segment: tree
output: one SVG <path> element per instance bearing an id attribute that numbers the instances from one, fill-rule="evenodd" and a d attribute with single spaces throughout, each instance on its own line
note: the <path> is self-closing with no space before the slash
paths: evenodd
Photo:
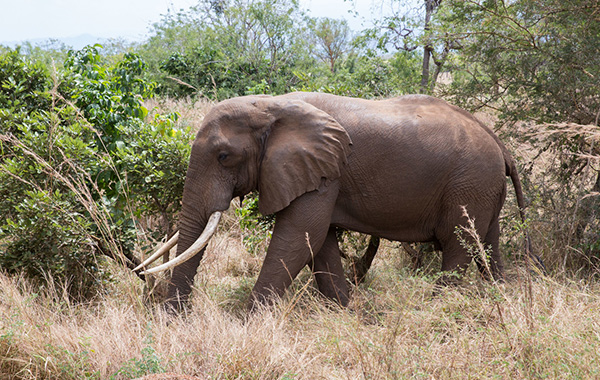
<path id="1" fill-rule="evenodd" d="M 315 53 L 317 57 L 329 65 L 331 72 L 335 73 L 335 64 L 349 49 L 350 29 L 346 20 L 337 20 L 328 18 L 313 19 L 311 24 L 313 33 L 316 41 L 316 46 Z"/>
<path id="2" fill-rule="evenodd" d="M 450 52 L 455 49 L 459 49 L 460 45 L 454 40 L 447 38 L 439 38 L 439 29 L 433 30 L 436 14 L 443 0 L 421 0 L 417 2 L 409 0 L 388 0 L 392 10 L 390 15 L 380 18 L 373 29 L 367 30 L 370 36 L 377 39 L 379 48 L 387 50 L 389 45 L 399 51 L 412 52 L 422 48 L 422 54 L 419 93 L 433 93 L 439 76 L 443 69 Z M 436 67 L 431 74 L 432 65 Z"/>
<path id="3" fill-rule="evenodd" d="M 430 73 L 429 74 L 430 66 L 430 59 L 434 53 L 434 49 L 430 37 L 431 19 L 435 11 L 439 6 L 442 0 L 425 0 L 425 9 L 424 32 L 423 61 L 420 92 L 425 93 L 429 87 Z M 438 74 L 439 72 L 439 67 L 443 65 L 443 61 L 437 61 L 441 64 L 436 63 L 438 66 Z"/>
<path id="4" fill-rule="evenodd" d="M 295 78 L 291 69 L 308 56 L 305 35 L 305 20 L 297 1 L 271 0 L 252 1 L 248 0 L 202 0 L 197 6 L 176 14 L 168 14 L 154 28 L 153 35 L 141 49 L 143 56 L 147 56 L 171 78 L 170 82 L 163 82 L 163 89 L 181 95 L 199 93 L 208 97 L 220 99 L 255 91 L 254 87 L 258 85 L 278 93 L 285 92 L 294 84 Z"/>

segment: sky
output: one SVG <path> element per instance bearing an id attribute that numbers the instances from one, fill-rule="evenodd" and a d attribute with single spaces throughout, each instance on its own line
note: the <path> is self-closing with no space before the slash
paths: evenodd
<path id="1" fill-rule="evenodd" d="M 12 43 L 30 40 L 60 39 L 88 34 L 102 39 L 115 38 L 123 38 L 130 41 L 142 41 L 147 34 L 152 23 L 160 21 L 162 15 L 171 10 L 187 9 L 196 4 L 198 0 L 0 0 L 0 43 Z M 353 18 L 347 11 L 353 9 L 368 18 L 374 4 L 381 4 L 381 0 L 300 0 L 301 7 L 308 10 L 312 17 L 346 18 L 354 30 L 362 29 L 361 20 Z"/>

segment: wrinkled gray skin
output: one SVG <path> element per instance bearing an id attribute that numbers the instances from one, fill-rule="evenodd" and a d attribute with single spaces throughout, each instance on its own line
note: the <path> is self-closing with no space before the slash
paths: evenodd
<path id="1" fill-rule="evenodd" d="M 312 267 L 320 292 L 342 305 L 348 305 L 349 289 L 344 276 L 335 232 L 338 227 L 397 241 L 434 242 L 442 251 L 442 271 L 464 272 L 472 258 L 459 242 L 454 229 L 467 223 L 460 206 L 466 206 L 469 214 L 475 220 L 477 232 L 491 248 L 491 271 L 494 278 L 501 278 L 503 270 L 499 249 L 499 216 L 506 194 L 506 175 L 512 177 L 519 205 L 523 208 L 523 197 L 514 162 L 504 146 L 494 134 L 468 113 L 441 100 L 426 96 L 407 96 L 386 100 L 374 101 L 314 93 L 294 93 L 276 97 L 254 96 L 234 98 L 215 105 L 206 116 L 194 140 L 183 196 L 178 254 L 187 249 L 201 233 L 211 213 L 226 210 L 233 198 L 259 190 L 259 210 L 264 214 L 276 213 L 276 223 L 263 265 L 249 301 L 250 310 L 260 303 L 268 303 L 274 295 L 281 295 L 304 266 Z M 203 251 L 190 260 L 174 269 L 168 292 L 169 304 L 175 308 L 188 298 Z"/>

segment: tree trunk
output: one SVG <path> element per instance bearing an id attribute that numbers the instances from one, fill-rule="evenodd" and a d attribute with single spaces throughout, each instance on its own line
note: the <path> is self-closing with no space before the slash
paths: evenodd
<path id="1" fill-rule="evenodd" d="M 423 60 L 422 71 L 422 77 L 420 87 L 420 93 L 423 94 L 427 92 L 428 85 L 429 79 L 429 67 L 430 63 L 431 49 L 429 45 L 426 45 L 424 48 Z"/>
<path id="2" fill-rule="evenodd" d="M 424 46 L 423 58 L 422 75 L 420 87 L 420 93 L 426 93 L 428 89 L 429 80 L 430 74 L 430 62 L 431 54 L 433 49 L 430 42 L 430 28 L 431 18 L 434 11 L 439 5 L 441 2 L 441 0 L 425 0 L 426 9 L 424 29 L 424 37 L 425 41 Z"/>

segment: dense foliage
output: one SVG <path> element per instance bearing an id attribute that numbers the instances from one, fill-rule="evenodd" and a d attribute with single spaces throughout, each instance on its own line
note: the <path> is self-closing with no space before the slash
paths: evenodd
<path id="1" fill-rule="evenodd" d="M 302 17 L 297 1 L 265 0 L 258 1 L 236 0 L 222 1 L 200 1 L 197 6 L 183 12 L 165 15 L 162 21 L 154 26 L 154 34 L 142 48 L 145 53 L 153 58 L 148 61 L 166 73 L 168 77 L 162 82 L 161 91 L 166 94 L 177 96 L 195 94 L 221 99 L 237 95 L 242 95 L 259 85 L 281 92 L 289 88 L 295 82 L 291 70 L 303 59 L 306 46 L 302 44 L 304 34 Z"/>
<path id="2" fill-rule="evenodd" d="M 140 97 L 149 95 L 152 85 L 139 78 L 145 66 L 137 54 L 126 54 L 114 65 L 104 64 L 99 45 L 69 52 L 64 71 L 52 73 L 14 50 L 0 56 L 2 99 L 0 106 L 1 127 L 0 132 L 0 212 L 6 217 L 0 226 L 0 266 L 10 273 L 23 271 L 30 277 L 43 282 L 52 279 L 68 284 L 69 292 L 77 296 L 87 296 L 95 293 L 91 284 L 108 277 L 99 261 L 99 253 L 130 264 L 135 260 L 133 250 L 138 240 L 135 217 L 143 214 L 176 213 L 182 188 L 189 147 L 189 134 L 174 125 L 175 116 L 158 116 L 148 122 L 144 121 L 147 111 L 142 105 Z M 173 218 L 168 216 L 164 226 L 168 231 Z"/>
<path id="3" fill-rule="evenodd" d="M 254 94 L 279 94 L 295 90 L 311 90 L 366 97 L 385 96 L 411 92 L 416 82 L 413 75 L 419 64 L 412 54 L 395 55 L 392 60 L 384 59 L 369 49 L 365 38 L 353 38 L 347 24 L 339 20 L 310 18 L 303 13 L 297 1 L 271 0 L 228 0 L 218 1 L 202 0 L 197 7 L 163 16 L 161 22 L 155 24 L 150 39 L 140 47 L 140 52 L 150 64 L 150 71 L 160 84 L 159 93 L 172 96 L 204 96 L 213 99 L 223 99 L 237 95 Z"/>
<path id="4" fill-rule="evenodd" d="M 600 105 L 600 89 L 597 85 L 597 79 L 600 74 L 600 58 L 597 53 L 600 42 L 600 2 L 595 0 L 561 1 L 556 0 L 503 2 L 499 1 L 486 2 L 449 0 L 441 4 L 438 22 L 438 33 L 445 32 L 439 39 L 452 40 L 457 48 L 453 65 L 447 69 L 460 72 L 452 86 L 452 93 L 462 97 L 468 94 L 470 101 L 478 102 L 477 106 L 500 104 L 504 116 L 517 120 L 535 119 L 540 122 L 572 121 L 581 124 L 597 124 Z"/>

